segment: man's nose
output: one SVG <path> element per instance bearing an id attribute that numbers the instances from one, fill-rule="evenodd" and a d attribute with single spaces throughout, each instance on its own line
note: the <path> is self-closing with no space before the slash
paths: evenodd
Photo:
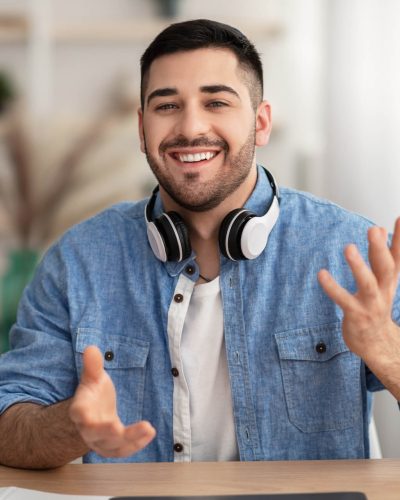
<path id="1" fill-rule="evenodd" d="M 189 140 L 193 139 L 200 136 L 206 135 L 210 130 L 210 123 L 206 112 L 203 110 L 193 106 L 189 107 L 188 105 L 182 112 L 176 125 L 176 131 L 179 135 L 183 135 Z"/>

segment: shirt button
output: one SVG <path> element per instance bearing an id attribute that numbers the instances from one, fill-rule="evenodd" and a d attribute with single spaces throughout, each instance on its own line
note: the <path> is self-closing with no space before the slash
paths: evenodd
<path id="1" fill-rule="evenodd" d="M 174 446 L 174 451 L 177 452 L 182 452 L 183 450 L 183 445 L 180 443 L 175 443 Z"/>
<path id="2" fill-rule="evenodd" d="M 189 275 L 193 275 L 195 272 L 195 267 L 191 265 L 188 265 L 185 269 L 186 273 Z"/>
<path id="3" fill-rule="evenodd" d="M 175 302 L 180 303 L 183 301 L 183 295 L 178 293 L 179 294 L 175 294 L 174 299 Z"/>
<path id="4" fill-rule="evenodd" d="M 112 361 L 114 358 L 114 353 L 111 351 L 106 351 L 104 357 L 106 361 Z"/>
<path id="5" fill-rule="evenodd" d="M 321 354 L 326 352 L 326 350 L 327 348 L 325 343 L 323 342 L 319 342 L 316 346 L 315 348 L 317 352 Z"/>
<path id="6" fill-rule="evenodd" d="M 179 376 L 179 372 L 177 368 L 173 367 L 171 370 L 171 372 L 174 377 L 178 377 Z"/>

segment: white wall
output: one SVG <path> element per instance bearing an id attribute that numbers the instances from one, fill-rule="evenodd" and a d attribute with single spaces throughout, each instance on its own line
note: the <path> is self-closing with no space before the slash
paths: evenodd
<path id="1" fill-rule="evenodd" d="M 400 151 L 399 145 L 400 119 L 400 3 L 396 0 L 336 0 L 330 3 L 330 45 L 328 54 L 329 68 L 327 109 L 328 115 L 327 184 L 329 196 L 348 207 L 364 214 L 388 228 L 392 228 L 395 217 L 400 214 Z"/>
<path id="2" fill-rule="evenodd" d="M 400 3 L 396 0 L 336 0 L 329 3 L 329 12 L 327 102 L 326 192 L 330 198 L 350 209 L 363 214 L 391 230 L 395 219 L 400 214 L 400 150 L 399 145 L 400 123 Z M 377 395 L 375 403 L 375 417 L 384 457 L 400 457 L 400 414 L 393 397 L 386 392 Z"/>

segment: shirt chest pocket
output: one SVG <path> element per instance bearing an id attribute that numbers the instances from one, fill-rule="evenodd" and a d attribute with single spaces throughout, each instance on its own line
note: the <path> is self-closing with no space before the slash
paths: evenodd
<path id="1" fill-rule="evenodd" d="M 150 343 L 142 340 L 118 335 L 105 334 L 99 330 L 88 328 L 79 328 L 77 332 L 75 353 L 78 375 L 82 372 L 83 364 L 82 355 L 87 346 L 96 345 L 102 353 L 105 370 L 111 378 L 115 387 L 117 396 L 117 408 L 119 416 L 125 425 L 142 419 L 144 399 L 146 364 L 149 352 Z"/>
<path id="2" fill-rule="evenodd" d="M 349 351 L 343 340 L 340 322 L 335 324 L 297 330 L 275 334 L 280 363 L 285 396 L 289 419 L 293 425 L 304 432 L 334 431 L 352 427 L 361 413 L 360 360 Z"/>

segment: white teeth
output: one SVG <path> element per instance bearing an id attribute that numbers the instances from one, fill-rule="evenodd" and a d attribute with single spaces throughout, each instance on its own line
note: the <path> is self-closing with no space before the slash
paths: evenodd
<path id="1" fill-rule="evenodd" d="M 198 162 L 204 160 L 209 160 L 218 154 L 215 152 L 201 152 L 203 153 L 189 154 L 178 154 L 179 160 L 182 162 Z"/>

